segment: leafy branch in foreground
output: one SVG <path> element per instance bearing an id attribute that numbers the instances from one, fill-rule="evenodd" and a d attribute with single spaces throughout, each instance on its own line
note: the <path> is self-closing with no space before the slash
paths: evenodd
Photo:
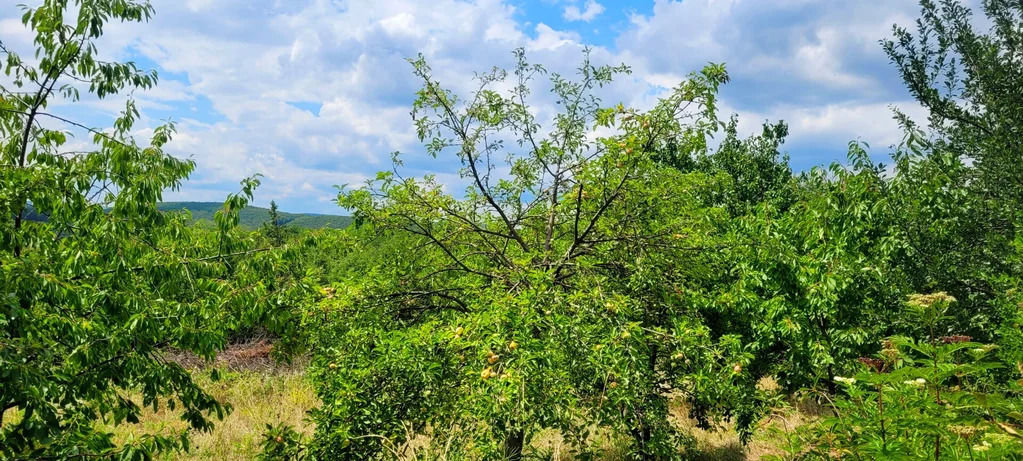
<path id="1" fill-rule="evenodd" d="M 907 309 L 928 333 L 922 338 L 894 337 L 884 340 L 878 357 L 860 358 L 861 372 L 852 377 L 836 377 L 842 391 L 838 396 L 826 397 L 831 415 L 790 435 L 790 455 L 799 459 L 833 459 L 837 457 L 852 457 L 858 459 L 931 459 L 936 460 L 1017 459 L 1023 455 L 1023 415 L 1019 397 L 1023 389 L 1018 384 L 1007 387 L 995 385 L 989 373 L 1005 365 L 991 357 L 994 345 L 973 342 L 971 337 L 963 335 L 942 335 L 939 329 L 955 299 L 944 293 L 911 296 Z"/>
<path id="2" fill-rule="evenodd" d="M 162 151 L 175 130 L 171 124 L 155 127 L 148 143 L 140 146 L 132 136 L 140 115 L 130 97 L 110 128 L 93 128 L 46 111 L 58 102 L 76 103 L 84 93 L 100 99 L 156 85 L 156 74 L 140 71 L 134 64 L 98 61 L 96 44 L 108 20 L 145 21 L 154 12 L 149 2 L 98 0 L 46 1 L 36 8 L 26 8 L 21 22 L 35 33 L 35 60 L 26 60 L 3 43 L 4 69 L 12 84 L 0 87 L 0 287 L 0 379 L 0 457 L 7 459 L 61 459 L 96 456 L 143 460 L 155 452 L 188 448 L 188 432 L 151 434 L 118 443 L 98 423 L 138 423 L 142 407 L 176 409 L 191 429 L 210 430 L 213 420 L 231 410 L 194 383 L 188 371 L 163 357 L 170 347 L 210 358 L 224 347 L 229 334 L 251 323 L 266 321 L 282 303 L 303 292 L 301 280 L 279 269 L 295 249 L 263 251 L 250 236 L 237 230 L 238 211 L 246 205 L 259 181 L 254 177 L 243 182 L 241 192 L 228 197 L 212 231 L 189 226 L 185 215 L 159 212 L 157 205 L 166 189 L 177 189 L 195 166 Z M 29 209 L 48 218 L 43 222 L 26 220 Z M 74 133 L 86 132 L 87 140 L 73 142 Z"/>

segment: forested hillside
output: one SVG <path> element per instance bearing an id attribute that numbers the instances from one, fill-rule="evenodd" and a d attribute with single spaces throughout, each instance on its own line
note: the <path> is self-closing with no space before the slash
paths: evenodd
<path id="1" fill-rule="evenodd" d="M 165 192 L 186 189 L 197 165 L 192 157 L 171 154 L 177 125 L 144 117 L 136 98 L 157 86 L 158 74 L 101 49 L 111 23 L 147 23 L 157 11 L 145 0 L 44 0 L 17 7 L 32 45 L 16 51 L 0 36 L 5 76 L 0 82 L 0 460 L 185 458 L 281 460 L 704 460 L 724 457 L 708 447 L 706 433 L 728 438 L 731 457 L 782 460 L 1023 460 L 1023 23 L 1023 3 L 1017 0 L 921 0 L 918 20 L 896 25 L 877 45 L 924 116 L 893 105 L 891 125 L 903 135 L 882 157 L 859 140 L 849 140 L 846 159 L 799 171 L 784 150 L 791 126 L 774 119 L 747 133 L 718 97 L 732 79 L 726 63 L 709 63 L 653 94 L 629 85 L 632 68 L 585 47 L 574 75 L 551 71 L 522 48 L 513 50 L 513 64 L 440 81 L 442 59 L 408 56 L 408 71 L 417 82 L 407 127 L 420 142 L 417 153 L 381 152 L 381 173 L 337 191 L 338 216 L 292 214 L 249 206 L 260 190 L 263 172 L 255 171 L 221 202 L 163 202 Z M 117 118 L 99 128 L 68 116 L 117 106 Z M 646 93 L 634 107 L 605 97 L 621 86 Z"/>
<path id="2" fill-rule="evenodd" d="M 315 214 L 278 212 L 278 225 L 309 229 L 331 228 L 340 229 L 346 227 L 352 222 L 352 218 L 346 216 Z M 175 211 L 188 210 L 195 221 L 203 220 L 213 222 L 215 213 L 224 207 L 222 202 L 160 202 L 157 207 L 162 211 Z M 270 223 L 269 209 L 249 205 L 239 211 L 239 226 L 250 229 L 256 229 Z"/>

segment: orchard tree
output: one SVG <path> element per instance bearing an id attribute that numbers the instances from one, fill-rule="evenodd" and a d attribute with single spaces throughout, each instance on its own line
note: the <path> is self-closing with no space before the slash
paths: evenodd
<path id="1" fill-rule="evenodd" d="M 788 126 L 782 121 L 764 124 L 761 133 L 742 139 L 738 134 L 738 116 L 734 115 L 724 127 L 725 136 L 716 147 L 707 146 L 704 139 L 697 143 L 681 140 L 669 140 L 657 148 L 653 158 L 656 162 L 687 172 L 698 171 L 713 175 L 723 174 L 728 181 L 720 189 L 720 194 L 714 199 L 715 203 L 725 205 L 733 216 L 744 214 L 759 203 L 776 200 L 781 209 L 794 198 L 794 179 L 789 163 L 787 154 L 783 154 L 780 149 L 788 133 Z"/>
<path id="2" fill-rule="evenodd" d="M 313 367 L 324 405 L 313 413 L 318 429 L 312 450 L 364 459 L 399 447 L 418 434 L 430 433 L 436 450 L 518 460 L 540 429 L 558 429 L 582 456 L 590 452 L 599 433 L 621 434 L 631 441 L 631 453 L 643 459 L 676 459 L 685 437 L 668 422 L 668 392 L 716 402 L 707 417 L 724 414 L 741 399 L 754 414 L 754 380 L 743 372 L 747 355 L 736 337 L 710 337 L 690 299 L 708 272 L 702 252 L 719 244 L 711 229 L 723 212 L 705 206 L 717 178 L 662 167 L 651 157 L 665 144 L 700 146 L 721 125 L 716 116 L 716 91 L 727 79 L 723 66 L 711 65 L 690 76 L 648 112 L 602 105 L 593 92 L 629 70 L 623 66 L 598 66 L 585 59 L 575 81 L 554 73 L 549 78 L 559 112 L 544 127 L 529 104 L 530 90 L 546 71 L 517 52 L 517 66 L 510 72 L 498 69 L 476 76 L 477 90 L 464 97 L 442 87 L 423 57 L 411 61 L 423 85 L 412 111 L 419 134 L 431 156 L 451 156 L 460 162 L 459 176 L 469 184 L 465 192 L 449 193 L 434 175 L 418 179 L 401 176 L 401 159 L 362 188 L 343 190 L 338 201 L 375 235 L 390 235 L 404 243 L 363 274 L 340 281 L 310 320 L 322 326 Z"/>
<path id="3" fill-rule="evenodd" d="M 895 26 L 893 37 L 881 43 L 913 96 L 928 112 L 927 125 L 921 126 L 903 114 L 897 115 L 909 135 L 906 150 L 914 153 L 896 160 L 900 164 L 912 162 L 920 165 L 903 192 L 907 222 L 903 225 L 913 254 L 904 261 L 920 292 L 947 291 L 960 301 L 952 311 L 959 320 L 958 329 L 986 341 L 998 340 L 1002 347 L 999 352 L 1023 361 L 1023 336 L 1019 333 L 1023 312 L 1019 291 L 1021 270 L 1019 229 L 1023 199 L 1023 40 L 1023 3 L 1009 0 L 982 0 L 979 4 L 981 16 L 958 0 L 921 0 L 921 13 L 914 30 Z"/>
<path id="4" fill-rule="evenodd" d="M 979 3 L 989 30 L 980 29 L 972 11 L 959 0 L 921 0 L 921 14 L 914 31 L 894 25 L 894 38 L 882 40 L 882 45 L 913 96 L 929 111 L 928 123 L 945 149 L 973 162 L 980 179 L 976 186 L 985 196 L 1005 198 L 1007 204 L 1018 214 L 1023 194 L 1023 60 L 1023 5 L 1013 0 L 983 0 Z"/>
<path id="5" fill-rule="evenodd" d="M 229 408 L 194 383 L 188 371 L 162 356 L 168 347 L 191 352 L 208 359 L 224 346 L 228 333 L 255 321 L 265 321 L 271 308 L 302 292 L 299 280 L 272 276 L 288 250 L 269 252 L 252 246 L 248 236 L 237 229 L 238 211 L 245 206 L 259 180 L 244 180 L 241 193 L 229 197 L 216 217 L 215 230 L 191 227 L 187 215 L 160 213 L 156 207 L 165 189 L 176 189 L 194 168 L 194 162 L 173 157 L 162 150 L 173 134 L 173 125 L 155 127 L 148 142 L 140 145 L 133 137 L 140 114 L 130 98 L 110 128 L 100 128 L 73 121 L 49 110 L 58 104 L 74 104 L 82 96 L 106 98 L 156 85 L 156 73 L 142 71 L 131 63 L 99 61 L 96 45 L 108 21 L 143 22 L 154 12 L 148 2 L 125 0 L 46 0 L 34 8 L 24 7 L 23 24 L 35 33 L 33 59 L 25 58 L 1 41 L 8 84 L 0 87 L 0 287 L 0 457 L 7 459 L 66 459 L 90 457 L 145 459 L 155 452 L 188 448 L 188 432 L 151 434 L 117 444 L 102 424 L 137 423 L 141 406 L 177 409 L 191 429 L 210 430 L 212 417 L 222 417 Z"/>

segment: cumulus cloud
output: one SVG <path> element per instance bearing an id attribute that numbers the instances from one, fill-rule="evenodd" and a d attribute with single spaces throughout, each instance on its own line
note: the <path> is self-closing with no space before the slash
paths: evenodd
<path id="1" fill-rule="evenodd" d="M 565 7 L 563 17 L 568 21 L 579 21 L 588 22 L 593 20 L 605 10 L 604 6 L 599 3 L 595 0 L 587 0 L 582 10 L 576 5 L 570 5 Z"/>
<path id="2" fill-rule="evenodd" d="M 408 112 L 419 85 L 406 59 L 422 53 L 443 85 L 463 95 L 473 91 L 472 73 L 514 64 L 511 50 L 522 46 L 532 61 L 545 64 L 550 72 L 572 75 L 595 28 L 614 39 L 592 49 L 591 58 L 598 63 L 630 63 L 633 74 L 600 91 L 606 102 L 650 107 L 662 93 L 708 62 L 725 62 L 734 81 L 722 89 L 723 111 L 740 113 L 743 131 L 754 132 L 763 120 L 785 119 L 791 123 L 791 145 L 803 152 L 829 152 L 817 157 L 807 153 L 798 168 L 830 160 L 829 154 L 857 137 L 880 146 L 897 141 L 901 135 L 890 118 L 889 103 L 916 110 L 876 42 L 889 34 L 891 23 L 910 24 L 918 11 L 915 1 L 829 0 L 653 0 L 651 9 L 615 17 L 597 0 L 573 0 L 568 6 L 548 0 L 437 0 L 429 3 L 416 0 L 341 1 L 337 0 L 196 0 L 180 1 L 160 0 L 149 24 L 110 24 L 99 48 L 106 59 L 131 59 L 160 68 L 162 81 L 157 89 L 135 95 L 148 116 L 139 123 L 152 127 L 167 118 L 178 121 L 178 135 L 168 148 L 176 155 L 196 159 L 197 173 L 174 198 L 216 200 L 236 189 L 238 181 L 253 173 L 264 174 L 264 184 L 257 192 L 257 204 L 275 199 L 286 211 L 338 211 L 328 200 L 336 194 L 334 184 L 356 183 L 389 166 L 390 152 L 403 151 L 408 174 L 443 173 L 437 176 L 454 190 L 462 188 L 455 159 L 433 160 L 423 153 Z M 4 42 L 31 56 L 31 37 L 20 28 L 17 9 L 2 8 L 0 14 Z M 538 119 L 549 120 L 558 108 L 543 85 L 532 93 Z M 104 119 L 112 117 L 124 101 L 84 101 Z M 554 17 L 526 14 L 525 4 L 554 11 Z M 579 22 L 588 30 L 572 29 Z"/>

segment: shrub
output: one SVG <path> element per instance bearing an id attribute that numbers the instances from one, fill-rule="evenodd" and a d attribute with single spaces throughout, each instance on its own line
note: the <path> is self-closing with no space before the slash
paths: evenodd
<path id="1" fill-rule="evenodd" d="M 990 371 L 1005 365 L 991 357 L 995 346 L 973 342 L 965 335 L 940 335 L 936 331 L 953 299 L 942 292 L 930 295 L 916 295 L 910 299 L 910 309 L 923 327 L 933 333 L 923 338 L 894 337 L 884 341 L 877 357 L 859 359 L 863 370 L 854 376 L 834 378 L 841 384 L 841 393 L 830 400 L 833 414 L 810 426 L 803 428 L 794 436 L 790 456 L 802 459 L 848 457 L 859 459 L 956 459 L 1022 459 L 1023 455 L 1021 388 L 1018 383 L 1005 384 L 992 381 Z"/>

